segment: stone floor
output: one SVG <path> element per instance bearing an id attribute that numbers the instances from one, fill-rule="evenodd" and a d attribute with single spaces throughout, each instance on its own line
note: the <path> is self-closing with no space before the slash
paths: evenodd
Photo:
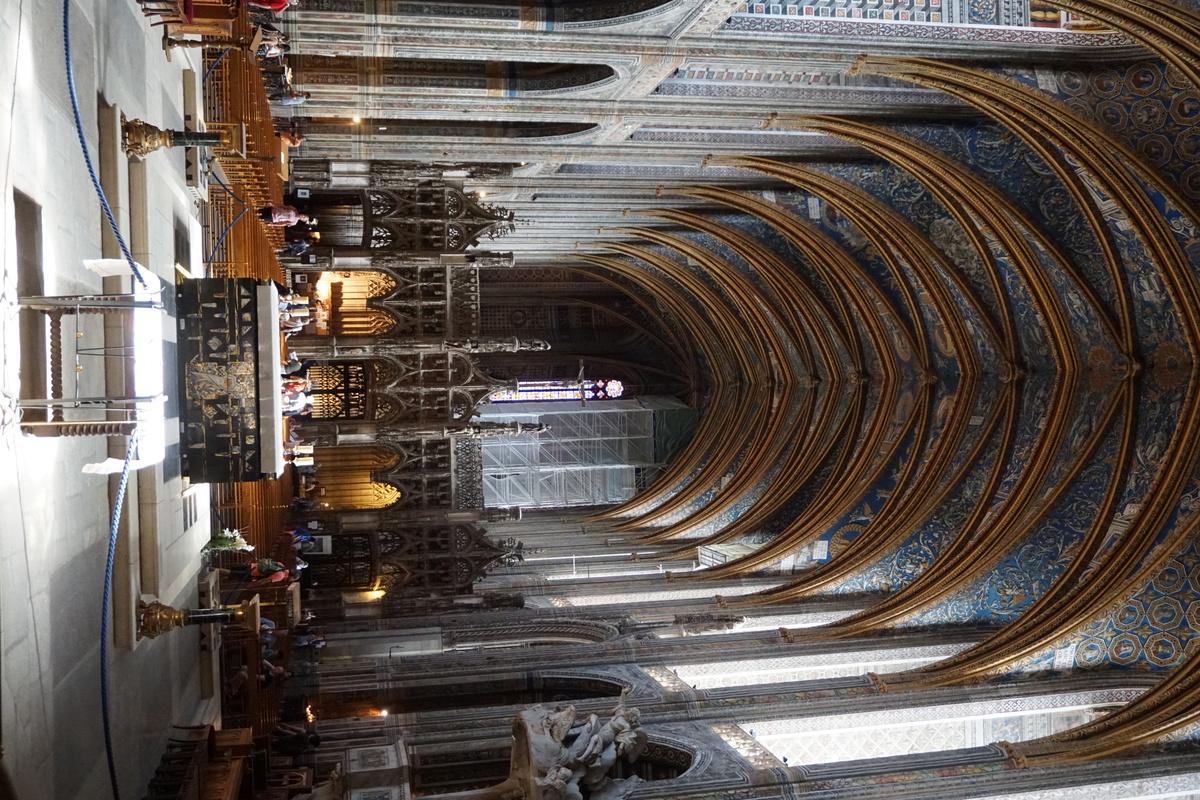
<path id="1" fill-rule="evenodd" d="M 63 60 L 61 4 L 47 0 L 0 1 L 0 365 L 0 673 L 0 735 L 4 746 L 3 764 L 21 798 L 100 798 L 110 796 L 101 724 L 99 641 L 101 600 L 112 478 L 80 472 L 84 464 L 106 459 L 111 445 L 102 438 L 55 439 L 22 437 L 8 423 L 23 371 L 30 375 L 40 347 L 21 343 L 15 300 L 20 260 L 36 269 L 40 250 L 41 277 L 47 294 L 100 290 L 100 279 L 83 269 L 81 260 L 113 253 L 102 241 L 100 207 L 90 185 L 72 123 Z M 167 447 L 167 460 L 136 475 L 118 567 L 116 639 L 111 650 L 110 683 L 116 763 L 122 796 L 140 797 L 160 755 L 169 723 L 191 724 L 215 716 L 214 702 L 201 699 L 196 631 L 180 631 L 153 641 L 130 641 L 131 604 L 144 592 L 180 606 L 194 602 L 200 547 L 208 537 L 208 487 L 186 487 L 178 472 L 178 448 Z M 158 34 L 133 0 L 87 0 L 71 5 L 75 78 L 88 140 L 94 152 L 102 150 L 104 177 L 138 260 L 172 283 L 177 261 L 197 266 L 201 260 L 195 208 L 184 183 L 182 153 L 157 153 L 130 167 L 101 135 L 109 105 L 163 127 L 182 126 L 184 83 L 196 84 L 198 50 L 178 51 L 167 61 Z M 83 393 L 104 387 L 102 370 L 86 369 L 81 377 Z M 84 333 L 100 335 L 99 322 L 89 318 Z M 174 345 L 166 345 L 163 356 L 170 362 Z"/>

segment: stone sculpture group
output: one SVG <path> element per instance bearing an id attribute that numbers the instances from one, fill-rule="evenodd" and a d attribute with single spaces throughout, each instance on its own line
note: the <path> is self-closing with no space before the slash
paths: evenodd
<path id="1" fill-rule="evenodd" d="M 521 795 L 530 800 L 623 800 L 642 782 L 636 775 L 620 779 L 611 778 L 608 773 L 620 758 L 633 763 L 646 749 L 647 737 L 639 725 L 639 711 L 635 708 L 625 708 L 624 693 L 609 720 L 602 722 L 595 713 L 578 722 L 574 706 L 558 707 L 551 711 L 538 704 L 521 713 L 513 726 L 519 747 L 525 741 L 528 746 L 527 758 L 514 759 L 514 770 L 528 773 L 515 778 L 523 789 L 537 787 L 541 794 L 522 791 Z"/>

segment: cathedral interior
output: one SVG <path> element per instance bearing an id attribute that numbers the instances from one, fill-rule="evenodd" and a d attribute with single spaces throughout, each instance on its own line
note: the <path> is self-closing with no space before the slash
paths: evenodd
<path id="1" fill-rule="evenodd" d="M 1200 798 L 1200 4 L 1195 0 L 296 0 L 7 0 L 0 20 L 0 797 L 286 800 L 855 800 Z M 281 205 L 308 221 L 275 225 Z"/>

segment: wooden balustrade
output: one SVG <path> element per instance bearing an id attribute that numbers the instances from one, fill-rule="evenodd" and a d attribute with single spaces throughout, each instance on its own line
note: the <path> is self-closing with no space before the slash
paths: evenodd
<path id="1" fill-rule="evenodd" d="M 284 245 L 283 230 L 265 226 L 256 213 L 260 207 L 282 203 L 281 141 L 277 136 L 263 82 L 263 74 L 255 54 L 235 44 L 227 49 L 210 49 L 205 51 L 205 119 L 208 129 L 226 132 L 228 144 L 212 148 L 224 177 L 224 186 L 216 180 L 210 182 L 208 208 L 203 216 L 210 276 L 249 277 L 282 281 L 282 272 L 275 251 Z M 230 23 L 232 40 L 250 42 L 253 31 L 243 8 Z"/>

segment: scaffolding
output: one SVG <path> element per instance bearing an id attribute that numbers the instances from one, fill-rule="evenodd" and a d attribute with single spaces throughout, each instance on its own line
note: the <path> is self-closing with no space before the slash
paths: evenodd
<path id="1" fill-rule="evenodd" d="M 655 407 L 638 399 L 593 402 L 584 406 L 568 401 L 519 402 L 483 406 L 480 415 L 485 421 L 541 422 L 551 427 L 543 433 L 489 438 L 483 441 L 482 452 L 484 502 L 487 507 L 518 506 L 528 508 L 614 504 L 632 498 L 647 472 L 657 471 Z"/>

